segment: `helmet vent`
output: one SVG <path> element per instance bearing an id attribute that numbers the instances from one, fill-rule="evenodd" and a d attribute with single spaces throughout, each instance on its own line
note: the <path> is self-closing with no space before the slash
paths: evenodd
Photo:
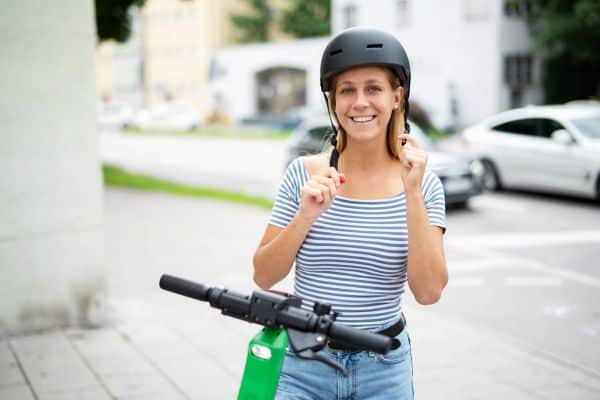
<path id="1" fill-rule="evenodd" d="M 343 49 L 338 49 L 330 51 L 330 56 L 333 56 L 338 54 L 343 53 Z"/>
<path id="2" fill-rule="evenodd" d="M 383 48 L 383 44 L 381 43 L 377 43 L 373 44 L 367 44 L 366 48 Z"/>

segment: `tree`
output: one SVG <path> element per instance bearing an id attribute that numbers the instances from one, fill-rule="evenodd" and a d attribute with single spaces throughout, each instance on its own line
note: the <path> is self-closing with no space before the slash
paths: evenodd
<path id="1" fill-rule="evenodd" d="M 143 7 L 145 0 L 95 0 L 97 36 L 99 42 L 112 39 L 118 42 L 123 42 L 127 41 L 131 33 L 131 19 L 129 14 L 129 10 L 131 6 Z"/>
<path id="2" fill-rule="evenodd" d="M 282 21 L 282 30 L 287 33 L 299 38 L 328 35 L 331 33 L 330 21 L 331 0 L 294 0 L 293 5 L 283 12 Z"/>
<path id="3" fill-rule="evenodd" d="M 252 10 L 250 14 L 234 13 L 230 15 L 230 20 L 241 33 L 238 37 L 238 41 L 242 43 L 257 42 L 265 42 L 269 40 L 268 32 L 272 17 L 271 7 L 267 4 L 267 0 L 245 0 Z"/>
<path id="4" fill-rule="evenodd" d="M 543 83 L 546 102 L 551 103 L 591 97 L 600 97 L 600 29 L 600 2 L 596 0 L 529 0 L 529 6 L 528 24 L 534 40 L 535 46 L 540 49 L 544 58 L 543 67 Z"/>

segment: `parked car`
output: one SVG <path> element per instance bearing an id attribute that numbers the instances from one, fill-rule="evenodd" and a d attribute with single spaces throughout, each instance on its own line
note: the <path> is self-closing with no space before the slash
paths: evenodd
<path id="1" fill-rule="evenodd" d="M 103 101 L 98 103 L 97 108 L 97 119 L 100 126 L 106 128 L 120 129 L 130 123 L 134 115 L 132 107 L 127 104 L 119 102 L 105 102 Z"/>
<path id="2" fill-rule="evenodd" d="M 440 178 L 443 184 L 445 193 L 447 206 L 465 207 L 472 196 L 479 194 L 482 190 L 482 180 L 483 168 L 478 160 L 471 161 L 460 155 L 440 151 L 432 140 L 415 123 L 411 122 L 411 134 L 415 136 L 419 142 L 429 155 L 427 168 L 435 172 Z M 330 146 L 329 138 L 331 133 L 331 127 L 327 115 L 307 119 L 293 132 L 288 141 L 288 146 L 286 166 L 297 157 L 322 152 Z"/>
<path id="3" fill-rule="evenodd" d="M 600 106 L 571 104 L 555 106 L 531 106 L 505 112 L 489 118 L 463 132 L 463 142 L 472 156 L 480 159 L 484 168 L 484 185 L 488 189 L 512 188 L 572 195 L 590 198 L 600 198 Z"/>
<path id="4" fill-rule="evenodd" d="M 139 129 L 145 130 L 168 131 L 186 131 L 199 128 L 201 124 L 201 116 L 198 110 L 191 105 L 180 102 L 163 102 L 155 105 L 149 108 L 142 109 L 138 111 L 131 122 L 130 126 Z"/>

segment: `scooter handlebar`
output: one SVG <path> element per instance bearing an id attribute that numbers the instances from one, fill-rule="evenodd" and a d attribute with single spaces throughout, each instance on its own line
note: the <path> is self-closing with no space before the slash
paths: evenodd
<path id="1" fill-rule="evenodd" d="M 166 274 L 163 274 L 160 279 L 159 284 L 160 288 L 188 297 L 203 301 L 208 301 L 209 287 L 205 285 L 177 277 Z"/>
<path id="2" fill-rule="evenodd" d="M 357 345 L 364 349 L 376 352 L 382 354 L 386 354 L 391 349 L 392 343 L 392 338 L 380 334 L 369 332 L 334 322 L 329 329 L 328 336 L 333 339 L 348 343 L 353 345 Z"/>

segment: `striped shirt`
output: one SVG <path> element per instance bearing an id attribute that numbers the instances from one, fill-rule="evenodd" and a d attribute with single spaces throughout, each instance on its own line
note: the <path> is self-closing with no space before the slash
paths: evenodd
<path id="1" fill-rule="evenodd" d="M 312 309 L 312 302 L 319 301 L 331 304 L 333 309 L 339 313 L 337 321 L 361 329 L 374 330 L 398 319 L 401 313 L 401 299 L 407 279 L 408 237 L 405 194 L 401 193 L 389 198 L 370 200 L 353 199 L 336 196 L 329 208 L 314 222 L 296 256 L 294 288 L 295 294 L 305 299 L 304 307 Z M 287 168 L 272 210 L 270 224 L 281 227 L 286 227 L 299 209 L 302 188 L 309 177 L 302 160 L 298 157 Z M 445 231 L 445 199 L 441 180 L 432 172 L 426 170 L 423 181 L 423 195 L 430 224 L 442 227 Z"/>

